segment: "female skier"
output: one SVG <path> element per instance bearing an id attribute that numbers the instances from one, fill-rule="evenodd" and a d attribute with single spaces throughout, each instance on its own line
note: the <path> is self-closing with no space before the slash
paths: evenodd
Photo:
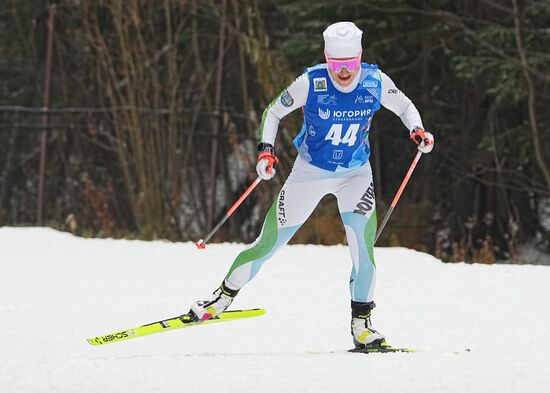
<path id="1" fill-rule="evenodd" d="M 353 22 L 339 22 L 329 26 L 323 33 L 326 62 L 309 68 L 284 90 L 264 111 L 260 131 L 259 154 L 256 169 L 262 180 L 270 180 L 275 174 L 274 166 L 277 162 L 274 147 L 280 119 L 296 109 L 303 108 L 304 120 L 302 128 L 294 143 L 298 150 L 298 155 L 291 172 L 267 214 L 260 236 L 237 256 L 221 285 L 209 299 L 193 303 L 187 317 L 201 322 L 224 312 L 241 288 L 256 275 L 263 264 L 287 243 L 309 216 L 322 198 L 329 193 L 336 195 L 340 215 L 343 221 L 353 264 L 350 281 L 351 309 L 351 331 L 356 348 L 385 345 L 385 337 L 371 327 L 370 315 L 374 307 L 373 296 L 375 281 L 374 241 L 377 225 L 373 179 L 369 158 L 370 152 L 368 137 L 372 118 L 381 105 L 398 115 L 423 153 L 428 153 L 433 149 L 434 139 L 431 133 L 424 131 L 421 118 L 415 106 L 396 86 L 393 81 L 374 64 L 361 63 L 362 48 L 361 44 L 362 32 Z"/>

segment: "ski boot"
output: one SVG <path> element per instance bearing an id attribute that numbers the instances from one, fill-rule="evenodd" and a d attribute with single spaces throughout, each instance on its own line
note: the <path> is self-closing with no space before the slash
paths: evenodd
<path id="1" fill-rule="evenodd" d="M 204 321 L 215 317 L 225 311 L 239 291 L 240 290 L 233 290 L 227 287 L 223 281 L 220 286 L 211 296 L 208 300 L 198 301 L 193 304 L 187 314 L 185 314 L 187 320 L 195 321 Z"/>
<path id="2" fill-rule="evenodd" d="M 375 306 L 375 302 L 363 303 L 351 301 L 352 316 L 351 325 L 351 331 L 356 350 L 372 347 L 381 347 L 387 345 L 384 336 L 372 328 L 372 325 L 370 320 L 371 312 Z"/>

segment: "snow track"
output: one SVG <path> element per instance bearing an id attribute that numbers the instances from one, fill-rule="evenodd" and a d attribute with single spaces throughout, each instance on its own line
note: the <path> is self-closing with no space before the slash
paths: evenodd
<path id="1" fill-rule="evenodd" d="M 351 264 L 346 246 L 286 246 L 241 292 L 231 308 L 266 307 L 267 314 L 259 318 L 181 330 L 98 347 L 89 346 L 85 338 L 173 316 L 188 309 L 189 304 L 214 290 L 223 278 L 235 255 L 244 247 L 238 244 L 208 245 L 206 250 L 198 251 L 192 243 L 147 242 L 119 240 L 87 240 L 45 228 L 0 228 L 0 392 L 20 392 L 209 392 L 217 390 L 232 392 L 467 392 L 546 392 L 550 383 L 550 340 L 547 332 L 550 324 L 550 266 L 445 264 L 426 254 L 402 248 L 377 248 L 377 288 L 375 294 L 374 327 L 384 333 L 392 345 L 420 349 L 418 353 L 376 354 L 352 354 L 344 351 L 351 347 L 348 283 Z"/>

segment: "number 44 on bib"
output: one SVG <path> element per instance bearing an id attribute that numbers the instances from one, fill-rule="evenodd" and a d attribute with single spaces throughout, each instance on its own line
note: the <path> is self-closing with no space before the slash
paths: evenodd
<path id="1" fill-rule="evenodd" d="M 350 147 L 354 145 L 357 139 L 357 134 L 359 130 L 360 124 L 356 123 L 349 125 L 347 129 L 343 138 L 342 139 L 343 124 L 333 124 L 326 135 L 325 140 L 330 140 L 332 145 L 337 146 L 341 144 L 346 144 Z"/>

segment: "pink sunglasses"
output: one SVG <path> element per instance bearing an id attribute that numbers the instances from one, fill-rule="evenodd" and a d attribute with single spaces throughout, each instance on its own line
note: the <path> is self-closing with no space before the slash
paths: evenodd
<path id="1" fill-rule="evenodd" d="M 325 57 L 327 62 L 328 68 L 338 74 L 344 67 L 349 71 L 347 72 L 352 72 L 360 67 L 361 61 L 361 54 L 354 58 L 342 60 L 328 57 L 325 52 Z"/>

